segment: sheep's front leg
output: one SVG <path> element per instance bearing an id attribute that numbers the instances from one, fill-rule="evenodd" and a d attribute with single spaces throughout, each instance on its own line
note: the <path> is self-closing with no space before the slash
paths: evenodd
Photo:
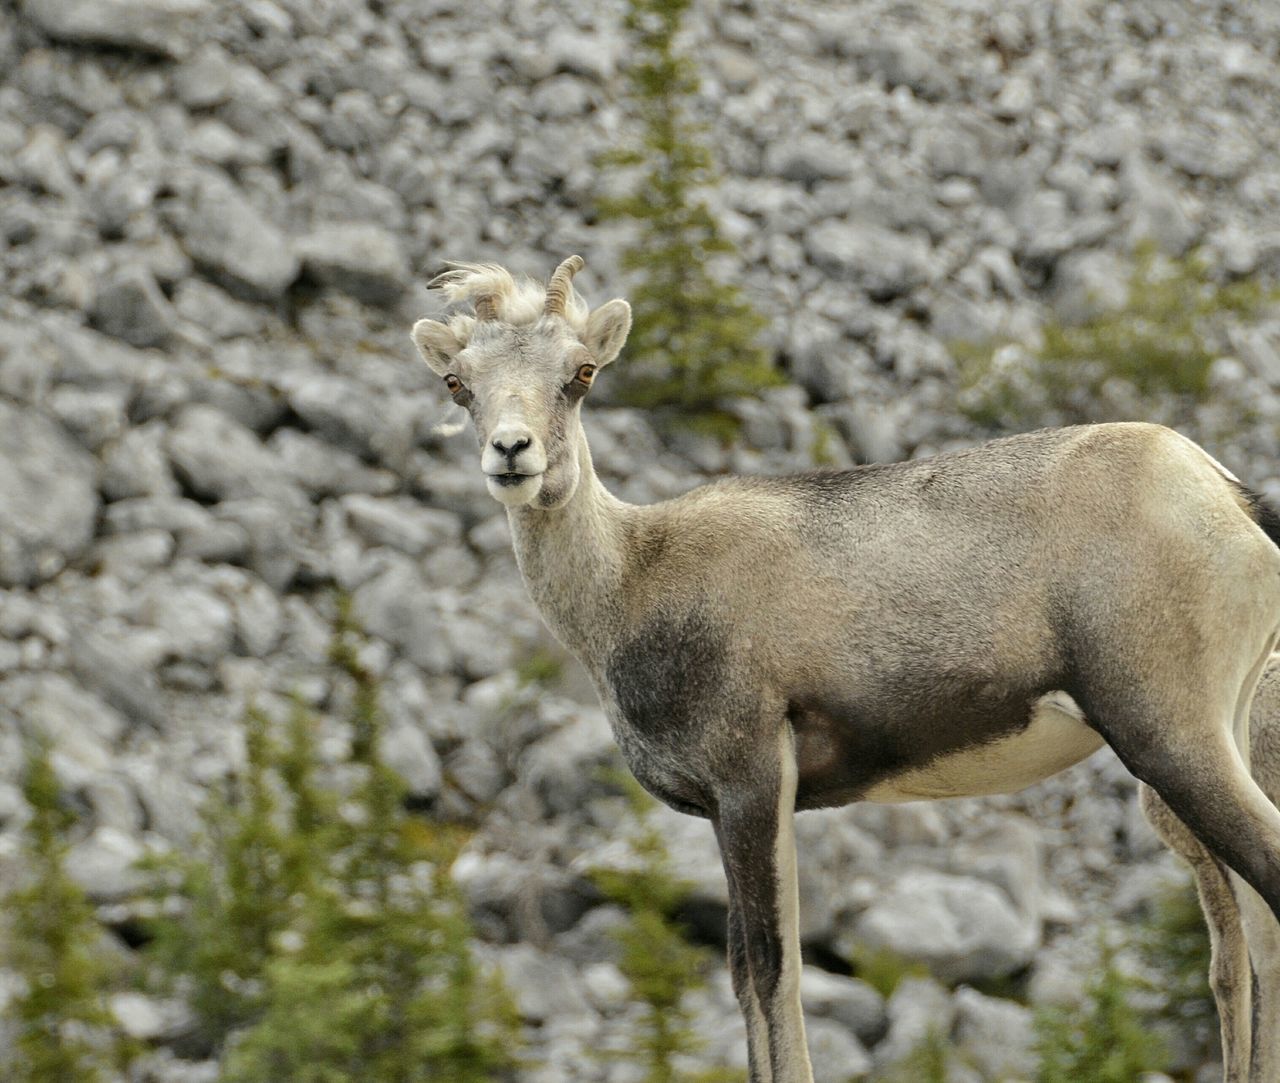
<path id="1" fill-rule="evenodd" d="M 726 784 L 719 796 L 714 823 L 730 890 L 729 959 L 736 994 L 744 1014 L 748 1030 L 751 1083 L 813 1083 L 799 996 L 800 958 L 794 819 L 796 772 L 789 731 L 783 731 L 778 757 L 767 764 L 754 764 L 750 774 Z"/>

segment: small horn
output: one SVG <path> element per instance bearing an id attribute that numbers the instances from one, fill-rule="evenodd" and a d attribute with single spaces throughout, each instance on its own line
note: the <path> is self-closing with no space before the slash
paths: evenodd
<path id="1" fill-rule="evenodd" d="M 496 297 L 492 295 L 478 296 L 474 301 L 475 316 L 478 321 L 492 321 L 498 319 L 498 309 Z"/>
<path id="2" fill-rule="evenodd" d="M 571 255 L 561 263 L 551 277 L 547 287 L 544 315 L 563 315 L 569 294 L 572 288 L 570 279 L 584 267 L 584 260 L 578 255 Z"/>

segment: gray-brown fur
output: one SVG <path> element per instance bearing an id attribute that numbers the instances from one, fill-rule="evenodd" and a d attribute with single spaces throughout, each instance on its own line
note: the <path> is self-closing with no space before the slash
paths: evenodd
<path id="1" fill-rule="evenodd" d="M 1140 788 L 1143 811 L 1165 843 L 1188 862 L 1192 870 L 1210 934 L 1212 953 L 1210 980 L 1220 1020 L 1226 1083 L 1280 1079 L 1280 1038 L 1275 1025 L 1280 1009 L 1280 937 L 1256 895 L 1207 849 L 1149 786 Z M 1273 803 L 1280 800 L 1280 655 L 1273 656 L 1257 687 L 1250 714 L 1249 741 L 1251 774 Z M 1247 936 L 1246 921 L 1256 923 Z"/>
<path id="2" fill-rule="evenodd" d="M 554 304 L 492 266 L 446 276 L 442 287 L 453 301 L 492 297 L 498 316 L 477 326 L 467 317 L 417 323 L 413 338 L 433 370 L 467 393 L 491 493 L 507 507 L 516 555 L 531 595 L 552 631 L 579 657 L 594 679 L 625 758 L 641 783 L 672 806 L 710 818 L 720 841 L 729 886 L 733 974 L 749 1030 L 753 1083 L 811 1083 L 798 991 L 799 955 L 792 821 L 796 807 L 997 792 L 1022 787 L 1087 755 L 1105 739 L 1214 852 L 1280 910 L 1280 815 L 1248 775 L 1239 751 L 1255 677 L 1280 635 L 1280 555 L 1227 474 L 1194 444 L 1158 425 L 1122 424 L 1034 432 L 933 459 L 832 475 L 722 480 L 661 504 L 631 507 L 608 494 L 595 475 L 579 417 L 588 377 L 615 358 L 629 328 L 629 308 L 617 300 L 589 312 L 572 291 L 573 262 L 562 263 Z"/>

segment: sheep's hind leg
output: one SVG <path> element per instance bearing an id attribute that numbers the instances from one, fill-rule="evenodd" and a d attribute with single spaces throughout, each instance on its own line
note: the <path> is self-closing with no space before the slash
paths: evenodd
<path id="1" fill-rule="evenodd" d="M 1144 814 L 1162 840 L 1191 866 L 1201 905 L 1209 931 L 1211 947 L 1210 981 L 1219 1017 L 1225 1083 L 1249 1083 L 1252 1041 L 1252 974 L 1240 909 L 1227 868 L 1204 847 L 1152 789 L 1145 784 L 1140 787 L 1140 801 Z"/>
<path id="2" fill-rule="evenodd" d="M 813 1083 L 799 996 L 800 957 L 797 878 L 793 827 L 796 775 L 789 730 L 782 729 L 776 756 L 724 784 L 717 796 L 717 812 L 713 819 L 731 895 L 730 958 L 735 991 L 747 1019 L 752 1069 L 751 1083 Z"/>

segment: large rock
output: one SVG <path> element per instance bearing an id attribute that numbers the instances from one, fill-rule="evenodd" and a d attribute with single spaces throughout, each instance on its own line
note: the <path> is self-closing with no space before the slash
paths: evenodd
<path id="1" fill-rule="evenodd" d="M 211 19 L 214 5 L 208 0 L 25 0 L 22 13 L 52 38 L 75 45 L 102 45 L 122 47 L 179 58 L 187 53 L 200 28 Z"/>
<path id="2" fill-rule="evenodd" d="M 905 294 L 930 281 L 930 245 L 920 237 L 864 223 L 830 220 L 816 226 L 806 234 L 805 243 L 811 259 L 826 271 L 848 279 L 865 290 L 874 300 L 885 301 Z"/>
<path id="3" fill-rule="evenodd" d="M 220 175 L 209 171 L 200 171 L 191 177 L 185 197 L 176 200 L 165 209 L 191 259 L 228 288 L 256 300 L 273 301 L 280 299 L 297 276 L 300 264 L 287 237 L 251 203 L 237 187 Z"/>
<path id="4" fill-rule="evenodd" d="M 854 931 L 855 939 L 874 949 L 887 949 L 908 959 L 924 962 L 939 979 L 950 982 L 983 980 L 1008 976 L 1031 962 L 1039 941 L 1039 922 L 1017 911 L 1006 894 L 986 881 L 923 870 L 909 870 L 902 875 L 860 916 Z"/>
<path id="5" fill-rule="evenodd" d="M 389 231 L 373 224 L 332 224 L 323 226 L 299 240 L 297 247 L 305 272 L 323 284 L 373 304 L 393 304 L 409 285 L 409 267 L 399 243 Z"/>
<path id="6" fill-rule="evenodd" d="M 53 576 L 71 560 L 85 552 L 92 538 L 99 505 L 96 460 L 69 438 L 62 429 L 35 410 L 23 410 L 0 399 L 0 586 L 34 585 Z"/>
<path id="7" fill-rule="evenodd" d="M 192 405 L 183 410 L 165 442 L 176 475 L 199 497 L 215 501 L 261 496 L 301 503 L 304 499 L 287 480 L 280 464 L 254 433 L 211 406 Z"/>

